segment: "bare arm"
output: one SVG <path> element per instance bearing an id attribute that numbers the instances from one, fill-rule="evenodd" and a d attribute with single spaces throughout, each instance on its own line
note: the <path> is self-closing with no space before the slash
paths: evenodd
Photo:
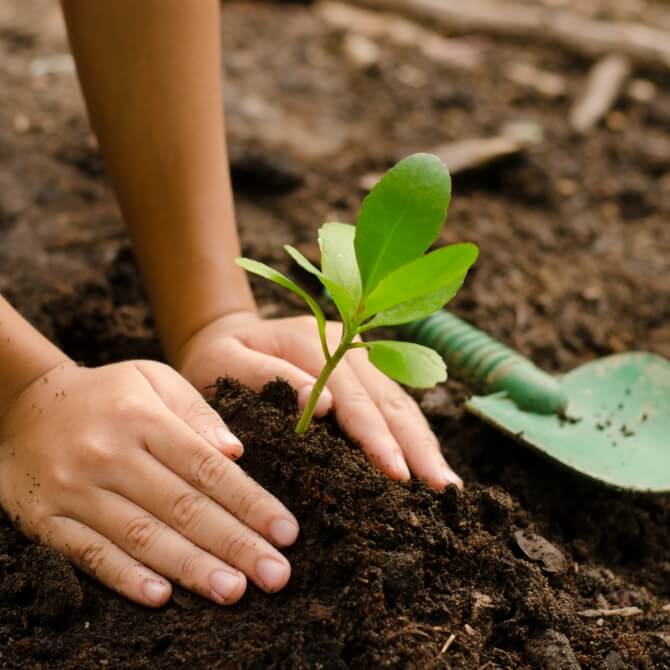
<path id="1" fill-rule="evenodd" d="M 111 2 L 63 0 L 70 38 L 90 115 L 140 262 L 167 357 L 173 362 L 182 343 L 203 326 L 225 313 L 256 310 L 244 273 L 231 262 L 240 253 L 227 163 L 222 110 L 219 14 L 219 0 L 188 2 L 181 0 L 115 0 Z"/>
<path id="2" fill-rule="evenodd" d="M 218 0 L 63 0 L 68 28 L 92 122 L 137 251 L 167 357 L 196 388 L 203 389 L 218 376 L 230 375 L 257 389 L 276 376 L 288 380 L 298 392 L 299 403 L 305 403 L 324 360 L 315 327 L 306 319 L 263 320 L 258 317 L 246 278 L 232 261 L 239 253 L 225 147 L 222 106 Z M 344 430 L 360 445 L 371 460 L 394 479 L 410 479 L 410 469 L 437 488 L 460 481 L 445 462 L 436 439 L 416 404 L 399 386 L 383 377 L 360 351 L 348 354 L 317 406 L 317 416 L 333 407 Z"/>
<path id="3" fill-rule="evenodd" d="M 0 295 L 0 414 L 13 398 L 34 381 L 50 370 L 68 361 L 68 357 L 20 316 L 4 298 Z"/>

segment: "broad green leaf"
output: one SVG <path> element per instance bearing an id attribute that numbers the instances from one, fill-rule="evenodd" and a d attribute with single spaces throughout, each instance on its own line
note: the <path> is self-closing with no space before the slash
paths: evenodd
<path id="1" fill-rule="evenodd" d="M 355 226 L 343 223 L 330 222 L 322 225 L 319 231 L 319 244 L 321 252 L 321 263 L 322 271 L 326 277 L 346 289 L 348 293 L 352 298 L 354 310 L 358 305 L 361 295 L 361 281 L 354 248 Z"/>
<path id="2" fill-rule="evenodd" d="M 442 358 L 433 349 L 414 343 L 381 340 L 365 343 L 369 359 L 376 367 L 388 376 L 406 385 L 418 388 L 427 388 L 446 380 L 446 366 Z"/>
<path id="3" fill-rule="evenodd" d="M 329 360 L 330 354 L 327 346 L 326 333 L 326 320 L 322 310 L 316 301 L 305 291 L 287 277 L 281 273 L 267 265 L 251 259 L 243 258 L 236 258 L 235 263 L 248 272 L 258 275 L 271 281 L 291 291 L 301 297 L 308 305 L 316 318 L 320 338 L 325 357 Z"/>
<path id="4" fill-rule="evenodd" d="M 440 248 L 416 259 L 397 269 L 382 279 L 376 288 L 370 295 L 365 304 L 364 318 L 368 317 L 396 306 L 432 293 L 451 284 L 463 276 L 475 261 L 478 255 L 478 248 L 472 244 L 467 243 L 452 245 Z"/>
<path id="5" fill-rule="evenodd" d="M 356 256 L 361 275 L 363 295 L 369 295 L 386 275 L 423 254 L 435 240 L 444 222 L 451 195 L 451 181 L 446 167 L 436 156 L 425 154 L 416 154 L 401 161 L 388 171 L 365 198 L 359 215 L 354 243 Z"/>
<path id="6" fill-rule="evenodd" d="M 336 282 L 326 277 L 324 273 L 315 266 L 296 249 L 289 245 L 284 245 L 285 250 L 298 265 L 308 272 L 317 277 L 326 288 L 336 305 L 343 320 L 347 322 L 351 320 L 352 312 L 355 307 L 353 298 L 345 288 Z"/>
<path id="7" fill-rule="evenodd" d="M 464 274 L 452 283 L 434 292 L 400 304 L 378 314 L 361 328 L 359 332 L 365 332 L 377 327 L 398 325 L 425 318 L 442 308 L 451 300 L 461 287 L 466 275 Z"/>

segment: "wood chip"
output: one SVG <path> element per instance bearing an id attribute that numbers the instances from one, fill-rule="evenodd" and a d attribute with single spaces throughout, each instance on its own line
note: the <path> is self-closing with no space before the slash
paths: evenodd
<path id="1" fill-rule="evenodd" d="M 629 607 L 606 609 L 588 609 L 577 612 L 581 616 L 587 618 L 614 617 L 614 616 L 625 617 L 637 616 L 643 613 L 641 609 L 634 606 Z"/>
<path id="2" fill-rule="evenodd" d="M 579 54 L 598 57 L 614 51 L 624 54 L 637 61 L 670 67 L 670 31 L 631 21 L 613 21 L 594 19 L 565 9 L 505 0 L 415 0 L 357 0 L 358 3 L 377 10 L 396 11 L 417 20 L 429 22 L 432 27 L 467 32 L 479 31 L 498 36 L 529 39 L 546 44 L 554 44 Z"/>
<path id="3" fill-rule="evenodd" d="M 526 530 L 520 530 L 514 533 L 514 537 L 520 549 L 530 560 L 540 563 L 543 570 L 548 573 L 559 574 L 565 571 L 567 564 L 563 554 L 551 543 L 541 536 Z"/>
<path id="4" fill-rule="evenodd" d="M 360 34 L 352 33 L 346 35 L 343 45 L 344 50 L 349 59 L 356 67 L 367 68 L 374 66 L 379 60 L 380 56 L 380 50 L 377 44 L 369 38 Z"/>
<path id="5" fill-rule="evenodd" d="M 372 39 L 385 39 L 399 46 L 409 47 L 418 49 L 426 56 L 437 63 L 458 68 L 473 69 L 480 65 L 482 61 L 481 48 L 462 38 L 446 38 L 438 33 L 399 16 L 388 15 L 353 7 L 343 3 L 331 1 L 323 1 L 316 5 L 315 12 L 331 26 Z"/>
<path id="6" fill-rule="evenodd" d="M 482 168 L 501 160 L 521 153 L 524 149 L 523 143 L 511 137 L 503 136 L 488 138 L 476 138 L 446 144 L 430 149 L 429 152 L 437 155 L 445 164 L 452 175 Z M 360 178 L 359 183 L 360 187 L 365 190 L 370 190 L 381 177 L 383 173 L 370 173 Z"/>
<path id="7" fill-rule="evenodd" d="M 589 73 L 585 89 L 581 97 L 577 100 L 570 113 L 570 125 L 580 133 L 586 133 L 593 129 L 601 119 L 607 115 L 618 98 L 630 74 L 631 68 L 629 60 L 620 54 L 610 54 L 596 63 Z"/>
<path id="8" fill-rule="evenodd" d="M 455 640 L 456 636 L 456 635 L 452 633 L 445 642 L 442 647 L 438 655 L 442 655 L 446 653 Z"/>
<path id="9" fill-rule="evenodd" d="M 531 90 L 549 99 L 554 99 L 565 95 L 566 89 L 566 84 L 565 80 L 561 75 L 538 68 L 532 64 L 523 62 L 512 62 L 505 67 L 505 73 L 509 80 L 518 85 Z"/>

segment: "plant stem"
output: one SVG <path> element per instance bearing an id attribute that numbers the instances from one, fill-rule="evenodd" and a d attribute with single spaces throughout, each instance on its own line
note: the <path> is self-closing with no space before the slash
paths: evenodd
<path id="1" fill-rule="evenodd" d="M 301 435 L 306 432 L 310 424 L 319 398 L 325 387 L 327 381 L 337 365 L 350 347 L 353 339 L 356 334 L 355 330 L 349 332 L 346 328 L 341 340 L 336 350 L 327 361 L 315 383 L 312 391 L 295 430 L 296 434 Z"/>

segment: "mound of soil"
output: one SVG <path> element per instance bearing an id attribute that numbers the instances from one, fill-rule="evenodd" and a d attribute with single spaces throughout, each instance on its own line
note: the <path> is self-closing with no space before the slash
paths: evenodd
<path id="1" fill-rule="evenodd" d="M 0 528 L 0 555 L 4 576 L 0 589 L 0 635 L 3 639 L 2 667 L 117 668 L 269 668 L 343 670 L 347 668 L 664 668 L 670 661 L 670 653 L 661 632 L 670 622 L 659 596 L 670 596 L 667 529 L 670 522 L 670 506 L 660 501 L 628 499 L 556 473 L 485 430 L 488 454 L 497 447 L 518 456 L 490 463 L 491 476 L 518 490 L 514 497 L 499 486 L 471 485 L 462 494 L 453 486 L 439 494 L 418 482 L 395 484 L 373 468 L 330 420 L 315 424 L 304 438 L 293 433 L 298 411 L 293 390 L 281 380 L 270 384 L 258 395 L 230 380 L 219 380 L 213 405 L 247 446 L 240 465 L 292 509 L 301 523 L 301 537 L 287 555 L 293 564 L 293 576 L 286 590 L 270 596 L 252 586 L 239 606 L 220 608 L 178 588 L 171 603 L 159 612 L 144 610 L 111 594 L 75 571 L 53 551 L 25 545 L 4 520 Z M 585 609 L 639 606 L 639 616 L 594 620 L 579 614 Z M 616 577 L 605 565 L 616 561 L 624 568 L 630 562 L 646 565 L 644 574 Z M 449 441 L 451 449 L 467 451 L 472 436 L 465 432 Z M 633 583 L 641 577 L 657 587 L 656 594 Z"/>

